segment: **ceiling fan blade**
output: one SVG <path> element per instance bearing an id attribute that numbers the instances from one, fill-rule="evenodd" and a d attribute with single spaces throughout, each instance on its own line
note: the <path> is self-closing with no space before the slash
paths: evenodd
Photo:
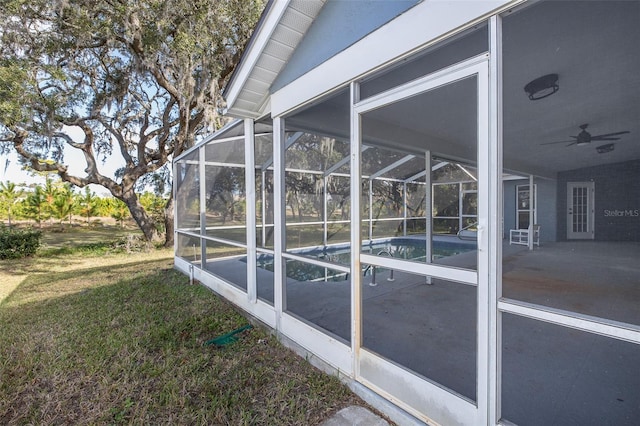
<path id="1" fill-rule="evenodd" d="M 560 141 L 552 142 L 542 143 L 539 145 L 548 145 L 557 144 L 566 143 L 570 143 L 570 145 L 575 144 L 576 142 L 576 140 L 566 140 L 564 141 Z"/>
<path id="2" fill-rule="evenodd" d="M 591 137 L 592 140 L 597 139 L 602 137 L 606 137 L 620 135 L 630 133 L 630 131 L 620 131 L 622 132 L 617 132 L 606 134 L 599 135 L 595 135 Z"/>
<path id="3" fill-rule="evenodd" d="M 604 137 L 592 137 L 591 141 L 607 141 L 620 140 L 620 138 Z"/>

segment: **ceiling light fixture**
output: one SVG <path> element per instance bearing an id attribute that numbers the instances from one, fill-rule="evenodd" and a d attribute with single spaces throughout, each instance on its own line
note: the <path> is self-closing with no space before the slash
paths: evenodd
<path id="1" fill-rule="evenodd" d="M 547 74 L 532 81 L 527 84 L 524 88 L 524 90 L 527 94 L 530 100 L 538 100 L 549 96 L 555 93 L 559 90 L 558 79 L 558 74 Z"/>
<path id="2" fill-rule="evenodd" d="M 615 144 L 613 143 L 609 143 L 611 144 L 607 144 L 596 147 L 597 152 L 601 154 L 613 151 L 615 147 Z"/>

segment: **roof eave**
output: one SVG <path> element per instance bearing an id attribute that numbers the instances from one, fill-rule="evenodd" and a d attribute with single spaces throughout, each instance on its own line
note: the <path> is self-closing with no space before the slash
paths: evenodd
<path id="1" fill-rule="evenodd" d="M 245 50 L 240 61 L 223 93 L 227 104 L 226 114 L 240 118 L 254 118 L 262 116 L 269 110 L 269 92 L 271 85 L 286 64 L 324 4 L 326 0 L 270 0 L 267 5 Z"/>
<path id="2" fill-rule="evenodd" d="M 281 17 L 288 6 L 290 0 L 277 1 L 273 0 L 269 0 L 250 39 L 248 44 L 243 53 L 240 61 L 234 71 L 229 82 L 223 91 L 223 95 L 226 100 L 227 108 L 225 112 L 235 116 L 234 111 L 241 112 L 246 110 L 233 108 L 253 68 L 262 54 Z M 253 118 L 242 115 L 243 118 Z"/>

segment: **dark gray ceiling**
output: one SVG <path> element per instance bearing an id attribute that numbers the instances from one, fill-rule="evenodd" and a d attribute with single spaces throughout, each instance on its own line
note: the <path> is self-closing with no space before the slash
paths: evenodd
<path id="1" fill-rule="evenodd" d="M 555 177 L 555 172 L 640 158 L 640 26 L 640 1 L 607 2 L 554 2 L 541 3 L 515 11 L 504 18 L 503 30 L 504 38 L 504 168 L 521 173 Z M 388 146 L 406 146 L 409 151 L 430 149 L 434 152 L 474 160 L 476 153 L 468 151 L 476 128 L 473 89 L 466 83 L 457 83 L 449 90 L 439 89 L 367 114 L 363 122 L 365 138 Z M 289 118 L 287 124 L 349 138 L 348 100 L 346 90 L 330 99 Z M 540 145 L 547 142 L 567 140 L 579 133 L 579 125 L 589 123 L 588 131 L 593 135 L 628 130 L 629 134 L 621 135 L 612 152 L 598 154 L 595 147 L 611 142 L 593 142 L 588 146 Z M 546 99 L 530 101 L 522 88 L 530 81 L 548 73 L 558 73 L 560 90 Z M 405 73 L 412 78 L 434 52 L 430 52 L 422 57 L 395 68 L 392 73 Z M 483 45 L 487 31 L 481 28 L 466 37 L 466 45 Z M 452 57 L 459 56 L 460 39 L 450 44 Z M 437 50 L 438 62 L 448 53 L 446 46 Z"/>
<path id="2" fill-rule="evenodd" d="M 587 1 L 583 2 L 544 2 L 504 18 L 504 146 L 505 166 L 512 164 L 523 171 L 545 169 L 559 171 L 640 158 L 640 24 L 640 1 L 604 2 Z M 590 134 L 595 135 L 627 130 L 632 133 L 620 136 L 620 141 L 615 141 L 615 151 L 605 154 L 598 154 L 595 147 L 609 142 L 592 142 L 589 146 L 540 145 L 542 143 L 566 140 L 579 133 L 579 125 L 587 123 Z M 544 99 L 532 101 L 526 97 L 523 88 L 529 81 L 549 73 L 558 73 L 560 91 Z"/>

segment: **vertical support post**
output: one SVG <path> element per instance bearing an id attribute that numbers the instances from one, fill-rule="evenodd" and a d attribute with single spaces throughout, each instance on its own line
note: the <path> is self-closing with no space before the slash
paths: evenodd
<path id="1" fill-rule="evenodd" d="M 323 176 L 322 180 L 323 182 L 323 244 L 326 248 L 328 241 L 328 216 L 327 218 L 328 210 L 327 206 L 328 200 L 327 186 L 330 176 Z"/>
<path id="2" fill-rule="evenodd" d="M 359 83 L 353 81 L 350 86 L 350 169 L 351 173 L 350 178 L 351 218 L 351 260 L 351 339 L 353 370 L 356 378 L 360 376 L 359 361 L 359 353 L 362 340 L 362 278 L 360 258 L 361 244 L 361 195 L 362 190 L 361 177 L 361 119 L 354 106 L 360 99 Z"/>
<path id="3" fill-rule="evenodd" d="M 489 93 L 495 82 L 489 83 L 490 64 L 487 62 L 485 71 L 478 73 L 478 109 L 477 132 L 478 148 L 477 152 L 478 172 L 478 215 L 477 248 L 477 272 L 478 276 L 477 299 L 477 319 L 478 323 L 477 332 L 477 360 L 479 368 L 477 374 L 477 400 L 479 417 L 475 423 L 486 424 L 489 411 L 489 399 L 487 395 L 489 386 L 489 357 L 490 347 L 493 343 L 489 336 L 489 319 L 490 315 L 489 296 L 489 275 L 495 274 L 496 265 L 491 263 L 500 261 L 490 255 L 490 251 L 495 252 L 497 230 L 495 226 L 496 202 L 495 192 L 498 190 L 496 181 L 499 174 L 495 156 L 495 141 L 490 141 L 491 128 L 492 124 L 489 111 L 490 106 Z"/>
<path id="4" fill-rule="evenodd" d="M 256 262 L 256 194 L 255 179 L 254 128 L 254 123 L 252 119 L 244 119 L 244 140 L 245 162 L 245 194 L 246 233 L 247 255 L 247 295 L 250 302 L 255 303 L 257 299 Z"/>
<path id="5" fill-rule="evenodd" d="M 462 188 L 462 184 L 463 183 L 459 182 L 457 183 L 458 189 L 458 219 L 459 223 L 458 225 L 458 229 L 461 230 L 464 228 L 464 222 L 463 211 L 464 213 L 463 205 L 463 201 L 464 193 Z"/>
<path id="6" fill-rule="evenodd" d="M 425 215 L 426 219 L 425 230 L 425 250 L 426 263 L 432 263 L 433 230 L 433 221 L 432 194 L 433 190 L 432 181 L 431 151 L 427 150 L 425 153 Z M 432 276 L 426 276 L 426 284 L 432 285 Z"/>
<path id="7" fill-rule="evenodd" d="M 370 242 L 371 242 L 373 235 L 373 180 L 369 178 L 369 216 L 368 214 L 369 219 L 368 238 Z"/>
<path id="8" fill-rule="evenodd" d="M 199 192 L 200 226 L 200 245 L 201 269 L 206 270 L 207 266 L 206 241 L 203 237 L 206 233 L 206 187 L 205 144 L 198 149 L 198 161 L 199 165 L 198 169 L 199 175 Z"/>
<path id="9" fill-rule="evenodd" d="M 276 329 L 281 330 L 282 314 L 286 308 L 286 288 L 285 283 L 286 273 L 285 268 L 286 266 L 282 254 L 285 249 L 286 238 L 285 207 L 285 175 L 284 171 L 285 149 L 285 127 L 284 119 L 280 117 L 276 117 L 273 121 L 274 196 L 274 306 L 276 313 Z"/>
<path id="10" fill-rule="evenodd" d="M 407 183 L 403 181 L 403 236 L 407 236 L 407 199 L 408 201 L 407 192 Z"/>
<path id="11" fill-rule="evenodd" d="M 487 407 L 487 418 L 481 421 L 487 424 L 497 424 L 501 416 L 501 352 L 502 318 L 498 308 L 498 300 L 502 295 L 502 220 L 504 212 L 503 201 L 503 183 L 502 179 L 503 163 L 502 151 L 503 145 L 502 60 L 502 18 L 498 15 L 494 15 L 489 20 L 489 128 L 489 192 L 488 196 L 489 206 L 488 236 L 489 242 L 488 265 L 488 326 L 486 342 L 488 348 L 487 377 L 488 390 L 479 389 L 479 393 L 485 394 L 481 406 L 479 401 L 479 407 Z M 479 302 L 486 299 L 478 297 Z"/>
<path id="12" fill-rule="evenodd" d="M 534 220 L 535 222 L 534 213 L 535 194 L 534 187 L 534 176 L 530 174 L 529 179 L 529 213 L 528 211 L 529 216 L 528 235 L 528 249 L 533 251 L 534 247 L 534 234 L 533 236 L 534 230 Z"/>
<path id="13" fill-rule="evenodd" d="M 177 190 L 178 186 L 182 184 L 183 179 L 181 173 L 179 173 L 179 167 L 180 167 L 176 161 L 172 161 L 172 175 L 174 178 L 174 183 L 172 186 L 172 194 L 174 202 L 173 207 L 174 211 L 173 214 L 174 244 L 173 251 L 174 261 L 177 257 L 178 251 L 177 251 L 179 242 L 178 241 L 178 211 L 177 194 Z"/>
<path id="14" fill-rule="evenodd" d="M 262 236 L 262 246 L 266 248 L 266 188 L 266 170 L 261 170 L 261 210 L 262 226 L 261 230 Z"/>

